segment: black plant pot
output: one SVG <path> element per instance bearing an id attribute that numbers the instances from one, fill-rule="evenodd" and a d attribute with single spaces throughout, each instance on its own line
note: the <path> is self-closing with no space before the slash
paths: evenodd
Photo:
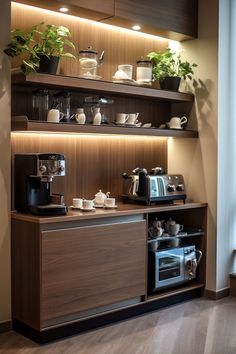
<path id="1" fill-rule="evenodd" d="M 173 76 L 174 77 L 166 77 L 159 81 L 161 89 L 169 90 L 174 91 L 178 91 L 180 83 L 181 78 Z"/>
<path id="2" fill-rule="evenodd" d="M 59 61 L 59 57 L 53 56 L 48 57 L 44 55 L 41 55 L 40 58 L 39 63 L 39 67 L 37 71 L 40 72 L 51 74 L 56 74 L 58 66 Z"/>

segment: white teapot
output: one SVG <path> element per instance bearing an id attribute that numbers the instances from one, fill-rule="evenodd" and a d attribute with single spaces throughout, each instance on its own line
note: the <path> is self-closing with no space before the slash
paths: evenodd
<path id="1" fill-rule="evenodd" d="M 99 205 L 103 206 L 104 204 L 105 199 L 109 197 L 110 192 L 107 192 L 106 194 L 102 192 L 101 188 L 98 193 L 95 194 L 95 199 L 93 200 L 95 205 Z"/>

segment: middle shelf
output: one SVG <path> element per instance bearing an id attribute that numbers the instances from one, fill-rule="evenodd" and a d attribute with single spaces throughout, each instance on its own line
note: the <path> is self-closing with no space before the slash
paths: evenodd
<path id="1" fill-rule="evenodd" d="M 153 128 L 131 127 L 123 127 L 112 125 L 107 124 L 103 124 L 98 126 L 91 124 L 64 123 L 51 123 L 49 122 L 28 120 L 26 116 L 22 116 L 17 120 L 12 119 L 11 130 L 17 132 L 38 132 L 59 133 L 82 134 L 114 134 L 146 136 L 157 137 L 168 137 L 191 138 L 198 138 L 198 132 L 190 130 L 179 130 L 167 129 Z"/>

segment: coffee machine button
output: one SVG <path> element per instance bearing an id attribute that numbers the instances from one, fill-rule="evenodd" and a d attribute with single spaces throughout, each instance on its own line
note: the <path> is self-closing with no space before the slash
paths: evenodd
<path id="1" fill-rule="evenodd" d="M 175 190 L 175 185 L 170 183 L 169 185 L 168 183 L 167 190 L 169 192 L 174 192 Z"/>
<path id="2" fill-rule="evenodd" d="M 176 190 L 179 191 L 184 191 L 184 185 L 181 183 L 177 185 Z"/>

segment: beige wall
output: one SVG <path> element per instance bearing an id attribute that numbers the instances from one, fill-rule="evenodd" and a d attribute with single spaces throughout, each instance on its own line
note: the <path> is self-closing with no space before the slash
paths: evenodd
<path id="1" fill-rule="evenodd" d="M 0 101 L 0 179 L 0 323 L 5 321 L 10 320 L 11 314 L 10 305 L 11 301 L 10 296 L 10 203 L 10 124 L 10 81 L 9 60 L 2 52 L 9 40 L 10 16 L 10 0 L 1 0 L 0 23 Z"/>
<path id="2" fill-rule="evenodd" d="M 195 75 L 197 82 L 194 88 L 196 99 L 195 108 L 189 124 L 193 127 L 197 127 L 199 131 L 199 140 L 187 140 L 169 139 L 169 172 L 182 172 L 186 178 L 189 198 L 195 201 L 207 201 L 209 205 L 208 238 L 207 289 L 216 289 L 216 232 L 217 160 L 217 47 L 217 0 L 199 0 L 199 38 L 182 44 L 183 49 L 187 51 L 186 58 L 199 64 Z M 10 0 L 1 0 L 0 25 L 0 110 L 1 114 L 0 125 L 0 142 L 1 146 L 0 153 L 0 240 L 0 322 L 10 320 L 10 224 L 9 220 L 10 154 L 10 85 L 8 60 L 1 52 L 8 40 L 10 23 Z"/>
<path id="3" fill-rule="evenodd" d="M 188 127 L 197 128 L 199 132 L 199 139 L 195 140 L 183 140 L 171 139 L 169 142 L 169 172 L 182 172 L 187 182 L 187 194 L 190 200 L 197 201 L 205 201 L 209 204 L 208 221 L 207 288 L 211 290 L 217 290 L 216 279 L 216 226 L 217 204 L 217 126 L 218 114 L 217 110 L 218 70 L 218 0 L 199 0 L 199 34 L 198 39 L 181 43 L 183 54 L 187 60 L 199 64 L 194 76 L 197 81 L 189 86 L 196 96 L 194 108 Z"/>

